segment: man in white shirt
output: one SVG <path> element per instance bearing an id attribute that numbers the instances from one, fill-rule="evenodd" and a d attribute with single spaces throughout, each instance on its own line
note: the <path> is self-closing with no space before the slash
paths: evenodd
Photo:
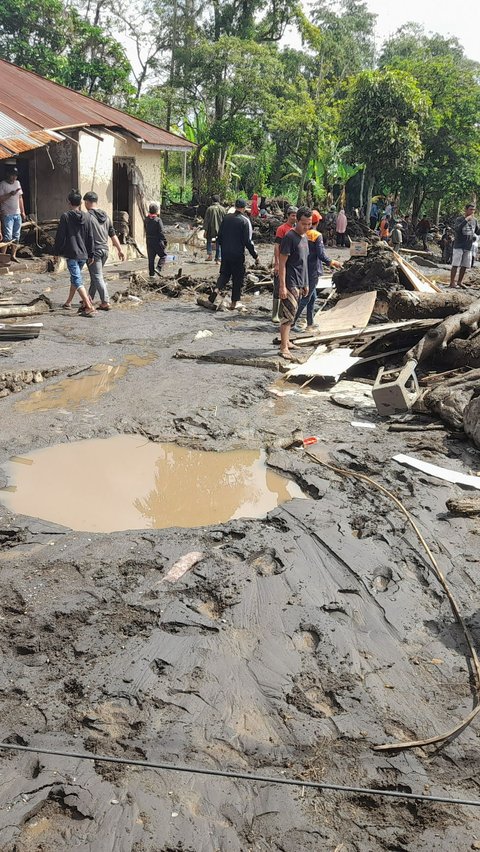
<path id="1" fill-rule="evenodd" d="M 12 243 L 11 248 L 12 261 L 19 262 L 16 256 L 20 234 L 22 220 L 25 220 L 25 214 L 22 189 L 18 177 L 18 171 L 16 167 L 12 165 L 7 165 L 5 179 L 0 182 L 0 207 L 2 226 L 3 241 Z M 1 253 L 6 253 L 7 245 L 0 249 Z"/>

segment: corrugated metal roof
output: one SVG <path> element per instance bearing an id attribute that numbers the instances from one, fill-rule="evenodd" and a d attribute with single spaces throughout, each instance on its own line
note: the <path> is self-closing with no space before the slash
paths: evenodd
<path id="1" fill-rule="evenodd" d="M 0 160 L 5 159 L 29 150 L 40 147 L 51 142 L 57 142 L 62 141 L 62 136 L 55 132 L 37 128 L 37 130 L 32 122 L 28 122 L 30 127 L 13 119 L 0 111 Z"/>
<path id="2" fill-rule="evenodd" d="M 141 141 L 167 149 L 171 148 L 188 150 L 197 147 L 183 137 L 169 132 L 107 105 L 9 63 L 0 59 L 0 111 L 4 116 L 12 118 L 31 130 L 41 129 L 52 131 L 84 126 L 120 128 L 132 134 Z"/>

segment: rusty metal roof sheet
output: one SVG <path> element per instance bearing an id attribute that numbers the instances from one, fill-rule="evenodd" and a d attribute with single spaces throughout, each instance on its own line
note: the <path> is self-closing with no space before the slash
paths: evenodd
<path id="1" fill-rule="evenodd" d="M 40 147 L 51 142 L 57 142 L 62 141 L 63 137 L 59 134 L 53 131 L 49 131 L 36 127 L 32 122 L 28 122 L 29 127 L 24 123 L 19 122 L 4 113 L 0 112 L 0 160 L 13 156 L 32 149 Z"/>
<path id="2" fill-rule="evenodd" d="M 45 130 L 52 131 L 85 126 L 118 128 L 128 132 L 143 142 L 167 149 L 190 150 L 196 146 L 183 137 L 169 132 L 107 105 L 9 63 L 0 59 L 0 113 L 17 121 L 30 130 Z"/>

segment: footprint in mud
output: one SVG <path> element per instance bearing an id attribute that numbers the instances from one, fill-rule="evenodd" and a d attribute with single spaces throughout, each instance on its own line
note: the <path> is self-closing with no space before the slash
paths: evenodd
<path id="1" fill-rule="evenodd" d="M 283 573 L 286 569 L 286 567 L 274 548 L 268 548 L 261 552 L 252 555 L 250 559 L 250 563 L 255 569 L 256 573 L 262 576 L 269 576 Z"/>
<path id="2" fill-rule="evenodd" d="M 320 642 L 320 636 L 315 629 L 303 627 L 294 633 L 292 637 L 292 641 L 296 650 L 301 651 L 315 652 Z"/>

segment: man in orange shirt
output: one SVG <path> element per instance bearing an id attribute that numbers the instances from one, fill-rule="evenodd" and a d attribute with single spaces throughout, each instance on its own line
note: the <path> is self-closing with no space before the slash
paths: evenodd
<path id="1" fill-rule="evenodd" d="M 296 219 L 297 207 L 293 206 L 289 206 L 287 210 L 287 217 L 286 222 L 279 226 L 276 232 L 274 246 L 274 284 L 273 297 L 272 322 L 280 324 L 279 274 L 279 267 L 280 245 L 284 236 L 293 228 L 296 226 Z"/>

